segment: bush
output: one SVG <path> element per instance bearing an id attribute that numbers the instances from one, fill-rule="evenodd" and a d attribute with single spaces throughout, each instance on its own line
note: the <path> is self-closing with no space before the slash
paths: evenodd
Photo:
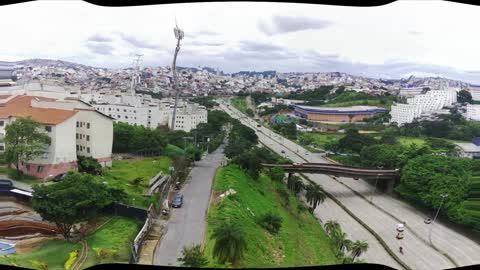
<path id="1" fill-rule="evenodd" d="M 272 181 L 277 181 L 279 182 L 283 180 L 285 176 L 285 173 L 283 168 L 279 167 L 274 167 L 270 169 L 267 172 L 268 175 Z"/>
<path id="2" fill-rule="evenodd" d="M 73 265 L 76 260 L 78 256 L 79 251 L 77 250 L 70 252 L 69 257 L 65 263 L 64 265 L 64 269 L 66 270 L 70 269 L 72 265 Z"/>
<path id="3" fill-rule="evenodd" d="M 95 159 L 91 157 L 78 156 L 78 171 L 81 172 L 87 173 L 93 175 L 101 175 L 102 173 L 102 167 L 99 162 Z"/>
<path id="4" fill-rule="evenodd" d="M 277 214 L 270 212 L 261 216 L 258 221 L 259 225 L 261 226 L 268 231 L 273 234 L 277 234 L 279 231 L 281 227 L 282 223 L 282 218 Z"/>

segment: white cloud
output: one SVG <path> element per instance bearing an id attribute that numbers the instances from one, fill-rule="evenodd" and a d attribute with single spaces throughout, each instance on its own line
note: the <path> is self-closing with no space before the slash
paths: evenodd
<path id="1" fill-rule="evenodd" d="M 449 2 L 433 1 L 401 1 L 378 7 L 351 7 L 282 3 L 200 3 L 157 5 L 130 7 L 102 7 L 79 1 L 38 1 L 0 7 L 2 35 L 10 38 L 2 40 L 0 59 L 9 61 L 30 58 L 78 59 L 79 63 L 114 67 L 131 65 L 133 53 L 142 53 L 146 63 L 154 65 L 170 65 L 175 43 L 173 28 L 176 20 L 186 34 L 179 57 L 178 63 L 211 66 L 232 72 L 247 68 L 286 71 L 323 71 L 346 70 L 359 73 L 382 73 L 397 76 L 411 72 L 438 73 L 476 80 L 479 72 L 477 27 L 480 23 L 480 7 Z"/>

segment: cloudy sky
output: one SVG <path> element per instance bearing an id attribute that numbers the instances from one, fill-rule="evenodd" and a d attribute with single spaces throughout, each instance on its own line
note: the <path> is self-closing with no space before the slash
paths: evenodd
<path id="1" fill-rule="evenodd" d="M 230 72 L 245 70 L 276 70 L 282 72 L 317 72 L 336 71 L 381 78 L 400 78 L 412 74 L 420 76 L 440 76 L 480 84 L 480 57 L 478 27 L 480 23 L 480 7 L 463 4 L 430 0 L 419 1 L 405 0 L 378 7 L 353 7 L 284 3 L 203 3 L 156 5 L 133 7 L 101 7 L 80 1 L 45 0 L 0 7 L 0 22 L 2 36 L 0 44 L 0 60 L 14 61 L 32 58 L 46 58 L 66 60 L 94 66 L 115 68 L 131 66 L 135 53 L 144 54 L 144 66 L 171 65 L 175 43 L 173 32 L 176 17 L 179 26 L 186 32 L 177 62 L 179 66 L 207 66 Z"/>

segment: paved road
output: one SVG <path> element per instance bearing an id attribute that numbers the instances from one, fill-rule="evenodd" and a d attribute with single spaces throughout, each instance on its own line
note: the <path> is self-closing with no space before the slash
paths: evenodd
<path id="1" fill-rule="evenodd" d="M 350 178 L 339 178 L 346 186 L 341 184 L 326 175 L 309 175 L 310 179 L 322 185 L 325 190 L 333 195 L 344 205 L 371 228 L 376 231 L 392 250 L 397 253 L 403 262 L 413 269 L 441 269 L 450 268 L 455 266 L 452 261 L 428 244 L 426 240 L 428 226 L 423 223 L 425 216 L 410 206 L 385 194 L 377 194 L 372 200 L 380 206 L 376 207 L 370 204 L 363 198 L 355 194 L 348 186 L 367 196 L 371 195 L 373 188 L 367 183 L 362 180 L 354 181 Z M 437 223 L 433 231 L 432 240 L 438 249 L 448 254 L 460 265 L 469 265 L 479 263 L 480 259 L 480 246 L 466 237 L 443 225 Z M 261 141 L 278 153 L 284 150 L 287 157 L 296 162 L 304 162 L 299 155 L 315 162 L 328 162 L 319 155 L 311 153 L 300 146 L 272 132 L 262 126 L 257 133 Z M 377 245 L 376 240 L 367 239 L 367 234 L 362 234 L 360 228 L 347 221 L 346 213 L 337 212 L 336 216 L 331 217 L 338 220 L 349 236 L 354 239 L 363 239 L 367 240 L 372 247 Z M 378 249 L 373 247 L 364 255 L 368 262 L 385 264 L 397 268 L 399 267 L 391 263 L 391 258 L 385 251 L 377 254 Z M 394 238 L 395 234 L 394 228 L 400 219 L 407 222 L 407 229 L 404 240 L 399 241 Z M 242 118 L 243 123 L 257 129 L 256 124 L 252 119 Z M 230 110 L 224 106 L 221 107 L 232 115 L 237 116 L 239 112 L 230 106 Z M 329 203 L 319 208 L 316 212 L 327 209 L 332 213 Z M 404 249 L 404 255 L 399 254 L 398 249 L 400 242 Z M 319 214 L 315 213 L 324 221 L 328 219 Z M 373 250 L 372 255 L 368 254 Z M 325 217 L 329 215 L 323 213 Z"/>
<path id="2" fill-rule="evenodd" d="M 154 265 L 169 265 L 178 266 L 177 258 L 181 257 L 181 253 L 184 246 L 191 246 L 195 244 L 202 244 L 205 230 L 206 213 L 208 208 L 211 187 L 216 170 L 223 159 L 223 145 L 215 151 L 196 163 L 190 174 L 191 178 L 184 186 L 181 191 L 184 196 L 184 201 L 182 207 L 172 209 L 168 224 L 166 233 L 160 242 L 160 246 L 158 246 L 154 255 Z"/>

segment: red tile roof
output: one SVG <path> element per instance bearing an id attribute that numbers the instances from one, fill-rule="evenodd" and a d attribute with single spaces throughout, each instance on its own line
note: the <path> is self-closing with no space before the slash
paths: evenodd
<path id="1" fill-rule="evenodd" d="M 47 108 L 36 108 L 31 106 L 31 100 L 36 99 L 42 101 L 55 101 L 55 99 L 41 97 L 29 96 L 18 96 L 0 105 L 0 119 L 4 119 L 12 117 L 26 118 L 29 117 L 38 122 L 43 124 L 54 125 L 61 123 L 70 118 L 78 112 L 75 111 L 66 110 Z"/>

